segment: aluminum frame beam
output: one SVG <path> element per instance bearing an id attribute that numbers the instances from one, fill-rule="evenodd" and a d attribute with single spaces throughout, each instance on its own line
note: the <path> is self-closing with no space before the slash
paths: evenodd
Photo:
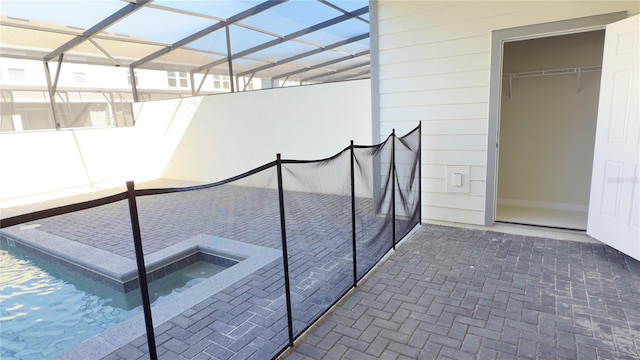
<path id="1" fill-rule="evenodd" d="M 316 0 L 320 3 L 326 6 L 333 8 L 333 9 L 343 13 L 344 14 L 348 14 L 349 12 L 336 5 L 329 1 L 323 0 Z M 354 17 L 357 19 L 368 24 L 369 24 L 369 21 L 360 17 L 361 16 L 356 16 L 358 17 Z"/>
<path id="2" fill-rule="evenodd" d="M 355 54 L 339 58 L 322 63 L 307 67 L 287 73 L 271 77 L 272 80 L 287 77 L 312 70 L 313 70 L 341 62 L 370 54 L 370 50 L 366 50 Z"/>
<path id="3" fill-rule="evenodd" d="M 342 76 L 335 78 L 330 79 L 332 80 L 325 81 L 328 82 L 335 82 L 344 81 L 350 79 L 358 78 L 363 76 L 365 75 L 369 75 L 370 73 L 370 71 L 369 70 L 354 74 L 350 74 L 343 76 Z"/>
<path id="4" fill-rule="evenodd" d="M 101 52 L 116 66 L 120 66 L 120 65 L 111 55 L 108 51 L 107 51 L 99 44 L 92 38 L 89 38 L 88 41 L 93 45 Z"/>
<path id="5" fill-rule="evenodd" d="M 251 75 L 248 80 L 246 79 L 244 79 L 244 86 L 242 91 L 246 91 L 248 86 L 251 82 L 253 79 L 255 74 L 251 74 Z"/>
<path id="6" fill-rule="evenodd" d="M 195 91 L 194 96 L 198 96 L 205 82 L 207 77 L 209 74 L 209 70 L 206 71 L 198 87 Z M 190 75 L 192 79 L 195 79 L 194 74 L 194 72 L 190 72 Z M 193 81 L 195 80 L 192 80 L 192 87 L 193 85 Z"/>
<path id="7" fill-rule="evenodd" d="M 294 61 L 303 58 L 333 49 L 350 43 L 369 38 L 369 33 L 365 33 L 345 40 L 328 45 L 324 47 L 312 50 L 302 53 L 277 61 L 273 63 L 257 67 L 241 73 L 237 74 L 237 76 L 243 76 L 248 74 L 252 74 Z"/>
<path id="8" fill-rule="evenodd" d="M 324 74 L 316 75 L 311 77 L 305 78 L 301 78 L 300 82 L 301 81 L 310 81 L 315 79 L 324 77 L 352 70 L 358 68 L 371 65 L 369 61 L 365 63 L 359 64 L 351 66 L 336 70 L 333 70 Z"/>
<path id="9" fill-rule="evenodd" d="M 234 90 L 234 81 L 233 64 L 231 50 L 231 43 L 230 28 L 228 24 L 225 28 L 227 47 L 227 56 L 228 66 L 230 85 L 230 89 L 233 94 Z"/>
<path id="10" fill-rule="evenodd" d="M 268 0 L 256 6 L 236 14 L 225 21 L 220 21 L 215 24 L 186 37 L 133 63 L 130 66 L 137 67 L 142 65 L 183 46 L 229 25 L 264 11 L 274 6 L 281 4 L 289 0 Z M 228 59 L 225 58 L 223 62 L 224 62 Z"/>
<path id="11" fill-rule="evenodd" d="M 139 0 L 135 3 L 129 3 L 119 10 L 84 32 L 80 35 L 77 36 L 66 43 L 60 46 L 48 54 L 44 56 L 43 60 L 47 62 L 53 59 L 85 41 L 94 35 L 102 31 L 116 22 L 120 20 L 145 6 L 147 4 L 153 0 Z"/>
<path id="12" fill-rule="evenodd" d="M 154 4 L 151 4 L 147 7 L 151 8 L 169 12 L 185 15 L 197 17 L 210 20 L 216 21 L 220 21 L 224 22 L 225 20 L 224 18 L 218 17 L 213 16 L 196 12 L 185 10 L 180 9 L 166 6 Z"/>
<path id="13" fill-rule="evenodd" d="M 139 93 L 137 87 L 137 83 L 135 74 L 135 70 L 136 69 L 131 66 L 129 66 L 129 72 L 130 80 L 134 102 L 139 102 L 140 98 L 139 97 Z"/>
<path id="14" fill-rule="evenodd" d="M 351 12 L 328 20 L 289 34 L 281 38 L 275 39 L 253 47 L 237 53 L 232 56 L 232 60 L 234 60 L 245 56 L 268 48 L 294 39 L 301 36 L 311 33 L 336 24 L 356 17 L 363 14 L 368 13 L 370 7 L 366 6 Z M 221 64 L 227 61 L 227 59 L 221 59 L 216 61 L 206 64 L 192 70 L 195 72 L 199 72 Z"/>
<path id="15" fill-rule="evenodd" d="M 191 16 L 207 19 L 215 21 L 225 21 L 225 19 L 223 18 L 213 16 L 195 12 L 185 10 L 177 9 L 165 6 L 155 4 L 151 4 L 147 7 L 166 11 Z M 245 24 L 239 23 L 235 23 L 236 26 L 257 32 L 271 36 L 281 38 L 283 35 L 278 34 L 256 27 Z M 338 7 L 334 5 L 326 5 L 330 6 L 343 13 L 349 13 L 345 10 L 343 10 Z M 302 41 L 296 41 L 310 46 L 322 47 L 318 45 Z M 185 46 L 184 49 L 198 51 L 203 52 L 203 49 L 189 49 Z"/>
<path id="16" fill-rule="evenodd" d="M 49 62 L 43 61 L 44 68 L 47 84 L 47 88 L 49 95 L 49 101 L 52 113 L 52 116 L 56 130 L 60 130 L 61 126 L 57 112 L 55 98 L 60 71 L 64 55 L 62 52 L 58 57 L 58 65 L 56 71 L 55 79 L 56 80 L 52 81 L 51 74 L 49 66 Z"/>

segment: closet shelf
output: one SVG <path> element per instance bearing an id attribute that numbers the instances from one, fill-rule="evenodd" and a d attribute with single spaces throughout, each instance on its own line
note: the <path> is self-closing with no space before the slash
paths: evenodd
<path id="1" fill-rule="evenodd" d="M 576 73 L 594 72 L 601 71 L 602 67 L 600 66 L 586 66 L 584 67 L 567 68 L 561 69 L 556 69 L 536 71 L 525 72 L 511 73 L 503 74 L 503 79 L 510 78 L 516 78 L 533 77 L 555 75 L 571 74 Z"/>
<path id="2" fill-rule="evenodd" d="M 589 72 L 598 72 L 602 70 L 602 66 L 584 66 L 586 67 L 581 67 L 558 69 L 525 72 L 511 73 L 503 74 L 502 79 L 509 79 L 509 98 L 511 99 L 513 96 L 513 85 L 512 80 L 518 78 L 536 77 L 545 76 L 556 75 L 573 74 L 577 74 L 576 87 L 576 95 L 579 95 L 581 90 L 581 74 Z"/>

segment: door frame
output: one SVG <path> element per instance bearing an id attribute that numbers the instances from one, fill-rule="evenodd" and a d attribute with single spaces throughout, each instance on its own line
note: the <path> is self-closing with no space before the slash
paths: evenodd
<path id="1" fill-rule="evenodd" d="M 487 147 L 487 163 L 485 209 L 485 226 L 493 226 L 495 219 L 497 208 L 498 151 L 498 144 L 500 124 L 500 117 L 502 85 L 502 63 L 504 43 L 508 42 L 539 38 L 605 29 L 606 25 L 623 19 L 627 18 L 627 11 L 617 12 L 567 20 L 530 25 L 492 31 L 491 38 L 491 52 L 489 116 Z"/>

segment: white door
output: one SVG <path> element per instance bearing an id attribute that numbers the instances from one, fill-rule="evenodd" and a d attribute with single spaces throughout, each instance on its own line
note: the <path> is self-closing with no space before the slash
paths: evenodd
<path id="1" fill-rule="evenodd" d="M 639 91 L 640 73 L 640 14 L 630 18 L 608 25 L 606 31 L 597 123 L 587 233 L 591 236 L 640 261 L 640 187 L 639 183 L 640 171 L 640 95 Z"/>

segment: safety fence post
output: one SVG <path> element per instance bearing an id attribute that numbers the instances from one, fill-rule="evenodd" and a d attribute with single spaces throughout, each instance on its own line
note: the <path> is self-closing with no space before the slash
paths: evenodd
<path id="1" fill-rule="evenodd" d="M 352 240 L 353 262 L 353 287 L 357 287 L 357 266 L 356 243 L 356 220 L 355 197 L 355 163 L 354 142 L 352 139 L 350 142 L 350 154 L 351 158 L 350 163 L 350 170 L 351 192 L 351 209 L 352 231 Z"/>
<path id="2" fill-rule="evenodd" d="M 290 284 L 288 262 L 288 258 L 286 234 L 285 209 L 284 206 L 284 194 L 282 176 L 282 165 L 281 154 L 277 153 L 277 176 L 280 212 L 281 231 L 282 241 L 283 259 L 285 283 L 285 290 L 287 313 L 289 346 L 293 347 L 294 338 L 293 335 L 292 312 L 290 289 Z"/>
<path id="3" fill-rule="evenodd" d="M 422 157 L 422 148 L 421 144 L 422 142 L 422 120 L 419 123 L 418 133 L 419 137 L 418 142 L 418 193 L 419 218 L 419 224 L 422 225 L 422 165 L 421 161 Z"/>
<path id="4" fill-rule="evenodd" d="M 393 245 L 392 247 L 394 251 L 396 248 L 396 217 L 395 194 L 396 173 L 395 158 L 395 140 L 396 136 L 395 133 L 395 129 L 393 129 L 391 138 L 392 142 L 391 167 L 391 180 L 392 188 L 391 192 L 392 222 L 392 239 Z"/>
<path id="5" fill-rule="evenodd" d="M 146 270 L 142 245 L 140 228 L 133 180 L 126 183 L 127 188 L 127 192 L 134 243 L 139 281 L 146 328 L 147 339 L 149 354 L 151 360 L 157 360 L 156 346 L 153 325 Z"/>

